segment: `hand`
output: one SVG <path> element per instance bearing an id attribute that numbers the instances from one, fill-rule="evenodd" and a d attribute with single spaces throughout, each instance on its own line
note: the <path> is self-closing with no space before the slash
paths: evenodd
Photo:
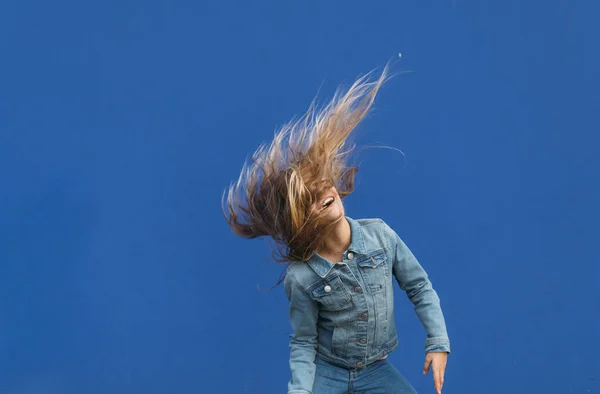
<path id="1" fill-rule="evenodd" d="M 447 352 L 429 352 L 426 356 L 423 372 L 423 374 L 427 374 L 432 366 L 433 369 L 434 386 L 436 390 L 437 394 L 441 394 L 442 388 L 444 381 L 444 377 L 448 354 Z"/>

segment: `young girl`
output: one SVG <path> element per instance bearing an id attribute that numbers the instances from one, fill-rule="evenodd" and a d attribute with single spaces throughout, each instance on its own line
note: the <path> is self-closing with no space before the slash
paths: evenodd
<path id="1" fill-rule="evenodd" d="M 271 236 L 277 245 L 275 260 L 290 262 L 284 280 L 285 291 L 290 303 L 290 320 L 293 330 L 290 343 L 290 357 L 291 379 L 288 386 L 288 394 L 318 394 L 371 393 L 394 394 L 415 393 L 414 389 L 386 358 L 398 345 L 394 316 L 393 277 L 406 293 L 426 331 L 424 375 L 432 368 L 437 394 L 441 393 L 450 345 L 439 299 L 426 274 L 409 249 L 394 231 L 382 219 L 367 219 L 355 220 L 345 215 L 342 199 L 353 192 L 356 168 L 346 164 L 351 149 L 347 148 L 347 138 L 368 112 L 380 87 L 388 77 L 386 67 L 379 79 L 371 82 L 363 75 L 344 93 L 338 90 L 331 102 L 318 112 L 312 104 L 305 116 L 284 126 L 269 145 L 263 145 L 253 154 L 253 164 L 244 166 L 238 181 L 230 186 L 224 202 L 225 217 L 235 234 L 247 238 Z"/>

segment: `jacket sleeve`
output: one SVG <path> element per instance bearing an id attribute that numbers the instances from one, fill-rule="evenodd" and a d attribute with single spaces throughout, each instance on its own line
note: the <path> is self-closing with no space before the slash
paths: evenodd
<path id="1" fill-rule="evenodd" d="M 293 270 L 289 270 L 287 274 L 284 283 L 285 292 L 290 304 L 289 312 L 293 333 L 290 337 L 290 358 L 289 362 L 292 376 L 288 386 L 288 394 L 312 394 L 312 390 L 316 371 L 315 359 L 317 347 L 317 331 L 318 305 L 305 291 L 294 278 Z"/>
<path id="2" fill-rule="evenodd" d="M 387 230 L 392 240 L 394 254 L 393 269 L 393 273 L 401 289 L 406 292 L 409 299 L 414 306 L 414 309 L 427 334 L 425 345 L 425 352 L 450 352 L 450 341 L 447 332 L 444 316 L 440 304 L 440 300 L 429 279 L 427 274 L 405 243 L 400 238 L 396 232 L 386 225 Z"/>

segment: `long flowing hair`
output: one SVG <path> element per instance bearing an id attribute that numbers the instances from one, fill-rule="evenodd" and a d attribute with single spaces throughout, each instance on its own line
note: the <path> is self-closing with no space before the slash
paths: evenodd
<path id="1" fill-rule="evenodd" d="M 307 261 L 320 245 L 333 223 L 324 223 L 319 214 L 313 214 L 311 208 L 323 193 L 334 185 L 342 199 L 354 191 L 354 180 L 358 167 L 348 165 L 349 156 L 354 147 L 348 143 L 348 136 L 368 113 L 381 86 L 389 78 L 387 65 L 376 80 L 368 80 L 372 72 L 358 78 L 345 92 L 339 87 L 330 102 L 319 110 L 313 101 L 303 116 L 286 124 L 278 130 L 270 144 L 262 144 L 253 154 L 251 163 L 245 163 L 238 179 L 223 194 L 222 206 L 225 217 L 233 232 L 239 236 L 246 238 L 269 236 L 274 240 L 273 259 L 280 262 Z"/>

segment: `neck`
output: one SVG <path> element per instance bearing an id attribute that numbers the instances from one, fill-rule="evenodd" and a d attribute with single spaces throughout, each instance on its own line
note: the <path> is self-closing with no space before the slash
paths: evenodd
<path id="1" fill-rule="evenodd" d="M 345 217 L 342 217 L 329 231 L 328 235 L 323 241 L 320 247 L 318 248 L 317 253 L 330 255 L 331 254 L 340 254 L 347 250 L 351 242 L 351 228 L 349 223 Z"/>

